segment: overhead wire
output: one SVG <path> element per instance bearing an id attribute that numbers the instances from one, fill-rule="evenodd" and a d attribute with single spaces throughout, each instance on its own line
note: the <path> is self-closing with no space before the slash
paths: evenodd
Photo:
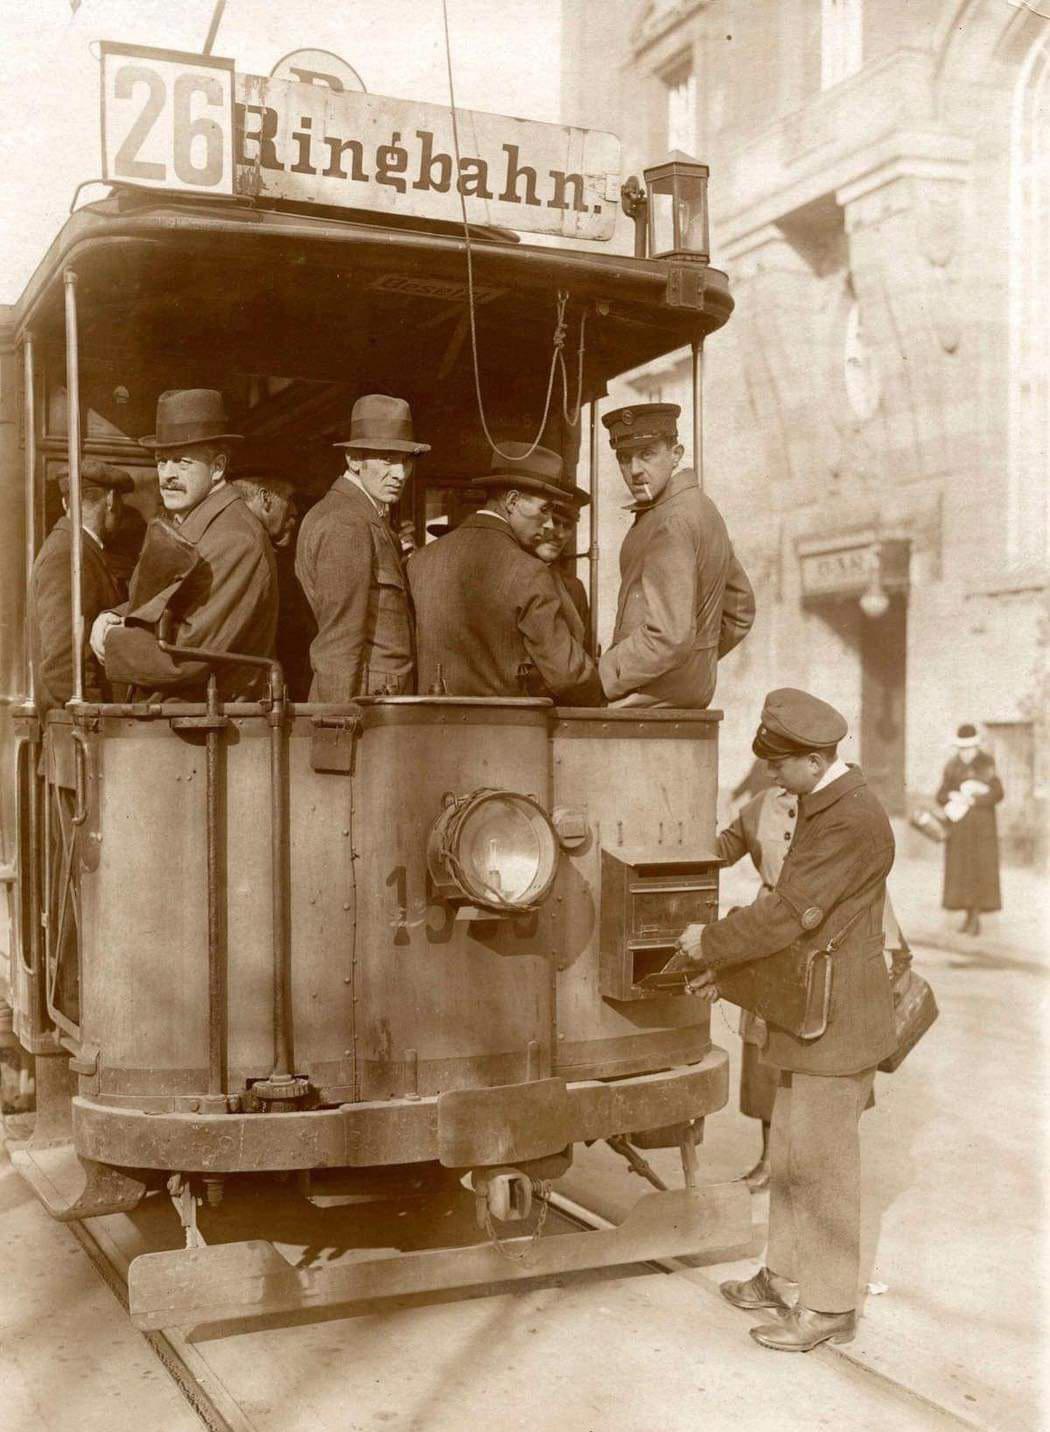
<path id="1" fill-rule="evenodd" d="M 454 155 L 456 163 L 457 188 L 463 224 L 467 272 L 467 289 L 474 385 L 480 423 L 485 437 L 496 455 L 506 461 L 519 461 L 530 456 L 540 444 L 549 418 L 556 371 L 560 370 L 562 381 L 562 410 L 565 421 L 571 428 L 578 425 L 581 413 L 585 348 L 586 310 L 581 315 L 577 390 L 574 415 L 570 415 L 568 405 L 568 377 L 564 351 L 567 326 L 565 316 L 569 293 L 560 289 L 557 296 L 557 312 L 542 420 L 536 435 L 524 454 L 510 454 L 501 449 L 489 429 L 481 385 L 472 243 L 465 196 L 460 180 L 461 160 L 447 0 L 442 0 L 445 49 Z"/>

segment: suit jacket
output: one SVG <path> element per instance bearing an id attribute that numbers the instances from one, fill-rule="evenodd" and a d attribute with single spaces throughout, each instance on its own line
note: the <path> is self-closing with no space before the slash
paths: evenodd
<path id="1" fill-rule="evenodd" d="M 583 645 L 588 654 L 593 656 L 590 635 L 590 609 L 587 591 L 582 581 L 573 572 L 561 570 L 557 562 L 549 565 L 558 587 L 563 609 L 573 634 Z"/>
<path id="2" fill-rule="evenodd" d="M 830 1011 L 827 1031 L 817 1039 L 804 1041 L 771 1023 L 765 1058 L 783 1070 L 827 1075 L 853 1073 L 873 1067 L 896 1047 L 891 984 L 883 955 L 883 909 L 886 879 L 894 859 L 894 839 L 888 818 L 858 767 L 852 767 L 823 789 L 800 798 L 795 834 L 774 889 L 760 893 L 752 905 L 731 912 L 703 929 L 700 954 L 704 963 L 715 973 L 778 952 L 803 936 L 806 948 L 819 949 L 857 917 L 834 955 Z"/>
<path id="3" fill-rule="evenodd" d="M 73 694 L 73 649 L 71 619 L 71 585 L 70 560 L 73 527 L 65 514 L 55 524 L 39 550 L 31 572 L 27 618 L 37 706 L 41 715 L 54 708 L 64 706 Z M 82 606 L 85 629 L 85 700 L 106 702 L 112 695 L 106 676 L 86 642 L 94 619 L 102 611 L 115 605 L 121 598 L 98 542 L 85 530 L 82 543 Z"/>
<path id="4" fill-rule="evenodd" d="M 592 705 L 601 700 L 594 665 L 569 623 L 555 579 L 547 564 L 521 547 L 507 523 L 492 513 L 473 513 L 452 533 L 418 550 L 408 561 L 407 570 L 417 621 L 420 690 L 425 693 L 437 681 L 439 664 L 446 690 L 453 695 L 513 697 L 523 695 L 518 668 L 532 664 L 549 695 L 567 704 Z"/>
<path id="5" fill-rule="evenodd" d="M 631 695 L 634 704 L 699 708 L 708 706 L 714 694 L 718 659 L 739 643 L 755 621 L 754 595 L 746 575 L 733 550 L 724 521 L 715 504 L 699 488 L 694 471 L 685 469 L 675 473 L 655 502 L 639 510 L 620 552 L 621 583 L 613 642 L 600 659 L 601 685 L 611 701 Z"/>
<path id="6" fill-rule="evenodd" d="M 414 658 L 413 623 L 399 545 L 387 522 L 366 494 L 342 475 L 302 521 L 296 546 L 295 571 L 317 622 L 317 633 L 309 648 L 314 677 L 309 696 L 312 701 L 336 702 L 391 690 L 401 694 L 413 690 Z"/>
<path id="7" fill-rule="evenodd" d="M 172 638 L 174 644 L 273 658 L 278 596 L 276 569 L 271 542 L 234 487 L 224 485 L 208 495 L 178 526 L 179 534 L 195 545 L 201 561 L 172 598 L 169 609 L 174 619 Z M 211 668 L 205 662 L 177 660 L 159 648 L 157 622 L 140 620 L 129 610 L 123 627 L 111 629 L 105 644 L 105 670 L 111 680 L 127 682 L 133 687 L 133 699 L 204 700 L 209 673 L 214 670 L 222 700 L 256 700 L 268 690 L 265 669 L 222 665 Z"/>

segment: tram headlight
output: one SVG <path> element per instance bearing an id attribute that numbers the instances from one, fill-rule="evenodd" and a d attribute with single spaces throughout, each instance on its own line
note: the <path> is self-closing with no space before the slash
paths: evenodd
<path id="1" fill-rule="evenodd" d="M 436 888 L 442 896 L 500 914 L 528 911 L 542 903 L 551 889 L 557 870 L 558 840 L 548 815 L 532 797 L 502 789 L 481 788 L 466 795 L 446 795 L 445 807 L 433 825 L 428 842 L 428 867 Z"/>

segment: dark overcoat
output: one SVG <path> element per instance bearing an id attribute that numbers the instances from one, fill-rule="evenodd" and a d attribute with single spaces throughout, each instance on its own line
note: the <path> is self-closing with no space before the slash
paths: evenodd
<path id="1" fill-rule="evenodd" d="M 48 534 L 34 561 L 30 580 L 27 618 L 37 707 L 41 715 L 54 708 L 64 706 L 73 694 L 73 649 L 71 619 L 71 585 L 70 558 L 73 532 L 69 518 L 63 514 Z M 97 540 L 85 530 L 82 543 L 82 605 L 85 635 L 84 695 L 87 701 L 111 700 L 111 689 L 103 670 L 86 643 L 95 617 L 102 611 L 114 607 L 121 598 Z"/>
<path id="2" fill-rule="evenodd" d="M 656 501 L 639 509 L 620 552 L 621 582 L 613 641 L 599 661 L 603 688 L 610 701 L 629 696 L 638 704 L 700 709 L 708 706 L 714 695 L 718 659 L 734 648 L 750 630 L 755 616 L 754 592 L 731 544 L 725 522 L 714 503 L 700 489 L 694 471 L 686 468 L 674 474 Z"/>
<path id="3" fill-rule="evenodd" d="M 594 665 L 569 623 L 555 579 L 547 565 L 520 546 L 509 525 L 497 515 L 482 511 L 469 516 L 455 531 L 413 553 L 406 566 L 416 615 L 420 690 L 427 693 L 440 674 L 449 695 L 513 697 L 523 695 L 518 669 L 531 664 L 550 695 L 565 704 L 592 705 L 601 701 Z"/>
<path id="4" fill-rule="evenodd" d="M 276 568 L 271 542 L 235 487 L 223 484 L 191 510 L 176 530 L 196 547 L 200 561 L 171 600 L 172 641 L 178 645 L 273 658 L 278 598 Z M 204 700 L 209 672 L 214 669 L 222 700 L 256 700 L 268 691 L 265 668 L 222 665 L 213 668 L 202 662 L 177 660 L 160 648 L 156 620 L 141 620 L 130 610 L 123 626 L 111 629 L 105 643 L 105 665 L 108 678 L 132 685 L 132 699 Z"/>
<path id="5" fill-rule="evenodd" d="M 589 655 L 593 655 L 590 638 L 590 607 L 586 589 L 582 581 L 572 572 L 562 571 L 557 563 L 552 563 L 550 568 L 562 599 L 562 607 L 574 636 L 582 643 Z"/>
<path id="6" fill-rule="evenodd" d="M 296 547 L 295 572 L 312 610 L 318 630 L 309 648 L 313 677 L 310 693 L 311 701 L 344 702 L 359 696 L 385 693 L 406 694 L 414 689 L 414 648 L 412 615 L 399 545 L 385 517 L 358 486 L 342 474 L 302 521 Z"/>
<path id="7" fill-rule="evenodd" d="M 883 954 L 883 908 L 887 876 L 894 861 L 894 840 L 889 820 L 859 768 L 853 767 L 820 790 L 800 797 L 795 833 L 774 889 L 760 893 L 754 902 L 703 928 L 700 954 L 717 979 L 718 971 L 774 954 L 803 937 L 805 949 L 819 949 L 848 926 L 848 933 L 834 955 L 829 1020 L 824 1035 L 805 1041 L 771 1023 L 764 1058 L 782 1070 L 827 1075 L 856 1073 L 874 1067 L 896 1047 L 891 985 Z"/>
<path id="8" fill-rule="evenodd" d="M 999 850 L 995 806 L 1005 797 L 992 755 L 980 750 L 970 765 L 955 756 L 947 763 L 936 798 L 943 807 L 952 794 L 959 791 L 963 782 L 970 779 L 980 781 L 989 787 L 988 793 L 971 796 L 972 806 L 957 823 L 950 824 L 945 849 L 943 907 L 949 910 L 970 910 L 993 912 L 1001 909 Z"/>

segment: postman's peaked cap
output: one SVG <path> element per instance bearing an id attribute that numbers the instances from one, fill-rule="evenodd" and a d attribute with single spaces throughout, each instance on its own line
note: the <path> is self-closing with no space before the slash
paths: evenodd
<path id="1" fill-rule="evenodd" d="M 85 460 L 80 464 L 81 489 L 91 487 L 125 493 L 134 491 L 134 481 L 126 471 L 113 465 L 97 460 Z M 69 494 L 69 466 L 64 466 L 57 472 L 57 479 L 60 490 L 64 496 Z"/>
<path id="2" fill-rule="evenodd" d="M 619 408 L 603 415 L 602 422 L 609 432 L 611 445 L 617 451 L 629 451 L 643 447 L 655 440 L 663 438 L 673 440 L 677 439 L 677 420 L 681 412 L 680 405 L 663 403 L 650 403 Z"/>
<path id="3" fill-rule="evenodd" d="M 764 760 L 834 747 L 846 736 L 848 725 L 844 717 L 830 704 L 806 692 L 792 688 L 778 688 L 767 695 L 761 714 L 759 727 L 752 746 L 753 753 Z"/>

